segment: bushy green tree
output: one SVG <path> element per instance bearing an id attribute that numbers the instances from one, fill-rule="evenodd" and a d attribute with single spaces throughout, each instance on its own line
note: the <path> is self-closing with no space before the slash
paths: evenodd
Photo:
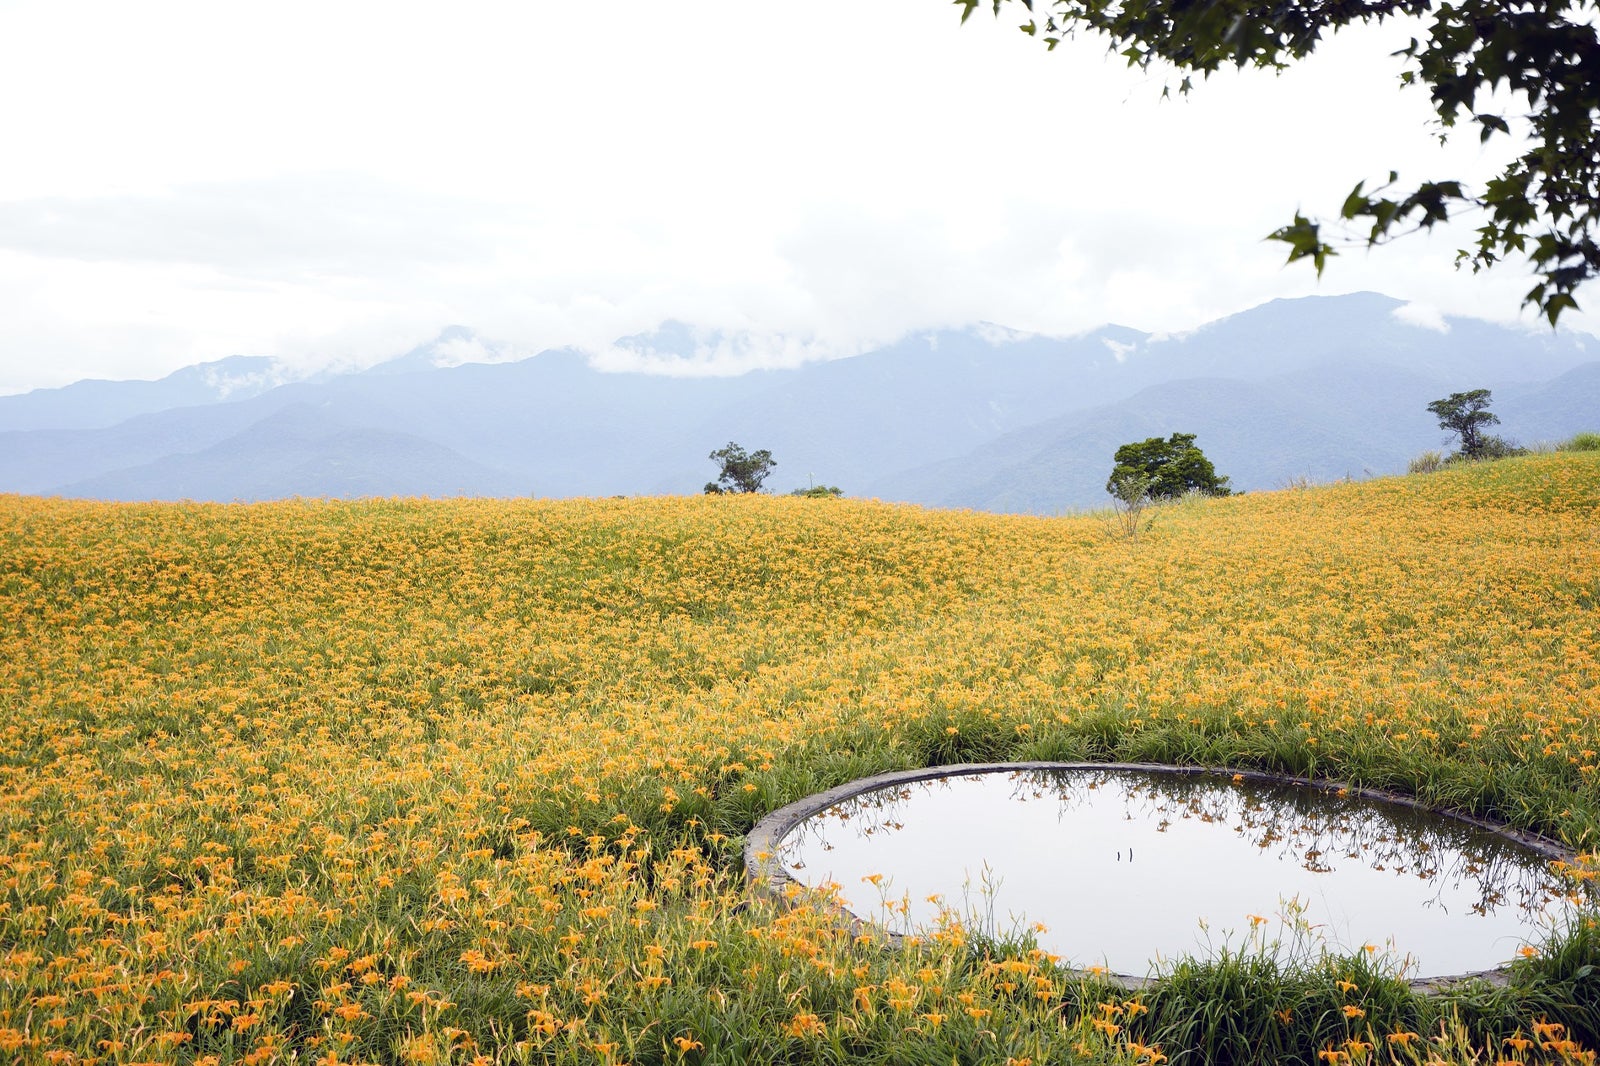
<path id="1" fill-rule="evenodd" d="M 1230 495 L 1227 477 L 1217 475 L 1212 463 L 1195 443 L 1196 434 L 1175 433 L 1169 438 L 1152 437 L 1140 442 L 1124 444 L 1114 454 L 1114 466 L 1107 483 L 1107 492 L 1119 499 L 1126 494 L 1129 479 L 1140 478 L 1147 487 L 1145 493 L 1150 499 L 1172 499 L 1194 490 L 1213 496 Z"/>
<path id="2" fill-rule="evenodd" d="M 1427 410 L 1437 416 L 1440 428 L 1457 435 L 1460 441 L 1460 454 L 1465 458 L 1474 460 L 1488 457 L 1492 441 L 1498 441 L 1485 433 L 1486 426 L 1499 424 L 1499 418 L 1487 409 L 1491 402 L 1491 390 L 1481 388 L 1452 394 L 1427 405 Z"/>
<path id="3" fill-rule="evenodd" d="M 717 480 L 707 483 L 704 489 L 705 494 L 736 493 L 754 493 L 760 491 L 763 482 L 776 464 L 770 451 L 763 449 L 749 454 L 738 443 L 730 442 L 726 446 L 710 453 L 709 459 L 720 464 L 720 472 Z"/>

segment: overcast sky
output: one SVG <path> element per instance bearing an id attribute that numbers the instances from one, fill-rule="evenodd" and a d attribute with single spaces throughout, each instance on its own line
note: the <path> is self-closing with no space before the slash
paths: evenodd
<path id="1" fill-rule="evenodd" d="M 271 355 L 297 366 L 374 363 L 462 323 L 494 342 L 501 359 L 570 343 L 601 353 L 615 339 L 675 319 L 740 337 L 744 363 L 848 353 L 913 331 L 982 321 L 1064 335 L 1112 322 L 1152 331 L 1180 331 L 1277 297 L 1374 289 L 1417 303 L 1416 311 L 1536 322 L 1518 306 L 1531 281 L 1520 265 L 1479 277 L 1452 268 L 1464 229 L 1339 257 L 1321 279 L 1262 237 L 1301 210 L 1331 216 L 1357 179 L 1485 178 L 1508 149 L 1481 150 L 1471 129 L 1442 149 L 1433 137 L 1425 93 L 1396 85 L 1404 26 L 1342 37 L 1291 73 L 1217 76 L 1184 101 L 1161 101 L 1164 78 L 1129 70 L 1091 39 L 1052 52 L 984 13 L 963 28 L 947 0 L 481 2 L 76 3 L 0 1 L 0 393 L 94 377 L 157 377 L 184 365 L 234 354 Z"/>

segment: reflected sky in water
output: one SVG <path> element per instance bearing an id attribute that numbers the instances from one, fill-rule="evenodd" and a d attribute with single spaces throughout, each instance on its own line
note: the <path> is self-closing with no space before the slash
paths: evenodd
<path id="1" fill-rule="evenodd" d="M 1311 925 L 1308 941 L 1341 952 L 1372 945 L 1404 964 L 1406 977 L 1431 977 L 1489 969 L 1509 961 L 1525 943 L 1537 943 L 1569 904 L 1567 883 L 1549 870 L 1547 858 L 1500 835 L 1411 807 L 1284 783 L 1126 770 L 989 772 L 901 785 L 855 797 L 802 822 L 781 844 L 778 858 L 796 880 L 816 887 L 835 881 L 852 912 L 902 933 L 932 926 L 944 905 L 972 929 L 1001 934 L 1043 923 L 1040 944 L 1077 967 L 1103 965 L 1115 972 L 1144 977 L 1156 959 L 1212 955 L 1224 942 L 1237 949 L 1251 936 L 1288 939 L 1296 917 Z"/>

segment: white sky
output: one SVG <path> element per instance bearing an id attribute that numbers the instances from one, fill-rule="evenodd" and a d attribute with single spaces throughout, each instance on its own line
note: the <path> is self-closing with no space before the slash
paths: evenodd
<path id="1" fill-rule="evenodd" d="M 1531 279 L 1519 265 L 1478 277 L 1452 268 L 1466 229 L 1335 259 L 1321 281 L 1262 237 L 1301 210 L 1331 217 L 1357 179 L 1486 178 L 1508 145 L 1485 157 L 1471 128 L 1440 149 L 1423 91 L 1397 88 L 1402 27 L 1342 37 L 1286 76 L 1226 74 L 1200 86 L 1189 100 L 1160 101 L 1163 80 L 1129 70 L 1090 39 L 1051 52 L 982 11 L 964 28 L 946 0 L 478 2 L 0 2 L 0 393 L 94 377 L 157 377 L 184 365 L 234 354 L 272 355 L 296 365 L 377 362 L 460 322 L 504 345 L 502 357 L 571 343 L 593 350 L 671 318 L 743 336 L 745 362 L 851 352 L 916 330 L 986 321 L 1035 332 L 1075 333 L 1112 321 L 1150 331 L 1183 330 L 1277 297 L 1374 289 L 1448 313 L 1536 323 L 1518 307 Z"/>

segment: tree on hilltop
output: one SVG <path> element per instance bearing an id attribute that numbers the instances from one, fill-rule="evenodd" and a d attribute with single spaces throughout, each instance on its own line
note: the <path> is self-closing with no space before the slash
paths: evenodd
<path id="1" fill-rule="evenodd" d="M 1124 444 L 1114 454 L 1114 466 L 1106 486 L 1107 492 L 1117 499 L 1123 499 L 1129 494 L 1129 485 L 1143 485 L 1143 495 L 1150 499 L 1175 499 L 1193 490 L 1214 496 L 1229 496 L 1228 477 L 1218 477 L 1212 463 L 1195 444 L 1196 434 L 1175 433 L 1169 438 L 1152 437 L 1140 442 Z"/>
<path id="2" fill-rule="evenodd" d="M 1425 33 L 1394 54 L 1405 62 L 1399 83 L 1427 87 L 1443 141 L 1459 123 L 1476 127 L 1483 143 L 1501 135 L 1517 143 L 1514 158 L 1480 190 L 1469 190 L 1459 180 L 1428 180 L 1404 189 L 1395 171 L 1375 190 L 1359 182 L 1342 204 L 1339 218 L 1364 230 L 1346 241 L 1371 247 L 1469 211 L 1481 212 L 1473 245 L 1457 253 L 1457 262 L 1482 271 L 1511 256 L 1526 256 L 1539 280 L 1523 299 L 1555 323 L 1563 310 L 1576 307 L 1575 290 L 1600 273 L 1600 133 L 1595 122 L 1600 105 L 1600 0 L 1362 0 L 1336 3 L 1272 0 L 1040 0 L 1043 19 L 1032 18 L 1021 27 L 1051 47 L 1082 29 L 1107 38 L 1110 49 L 1141 70 L 1164 64 L 1204 77 L 1225 66 L 1283 69 L 1311 54 L 1324 37 L 1350 25 L 1400 16 L 1432 17 Z M 1320 222 L 1297 215 L 1270 237 L 1289 244 L 1289 262 L 1310 258 L 1319 274 L 1336 249 L 1323 235 Z M 955 0 L 965 21 L 984 0 Z M 1191 78 L 1183 76 L 1179 94 L 1191 92 Z M 1005 0 L 988 0 L 997 16 Z M 1035 0 L 1017 0 L 1032 14 Z"/>
<path id="3" fill-rule="evenodd" d="M 1491 390 L 1481 388 L 1454 394 L 1428 404 L 1426 409 L 1437 416 L 1440 428 L 1458 436 L 1460 441 L 1460 454 L 1467 459 L 1483 458 L 1495 439 L 1484 432 L 1486 426 L 1499 424 L 1499 418 L 1487 409 L 1491 401 Z"/>
<path id="4" fill-rule="evenodd" d="M 764 449 L 749 454 L 738 443 L 730 442 L 726 446 L 710 453 L 709 459 L 720 464 L 720 472 L 717 479 L 704 485 L 705 494 L 740 493 L 755 493 L 760 491 L 762 483 L 777 464 L 769 451 Z"/>

